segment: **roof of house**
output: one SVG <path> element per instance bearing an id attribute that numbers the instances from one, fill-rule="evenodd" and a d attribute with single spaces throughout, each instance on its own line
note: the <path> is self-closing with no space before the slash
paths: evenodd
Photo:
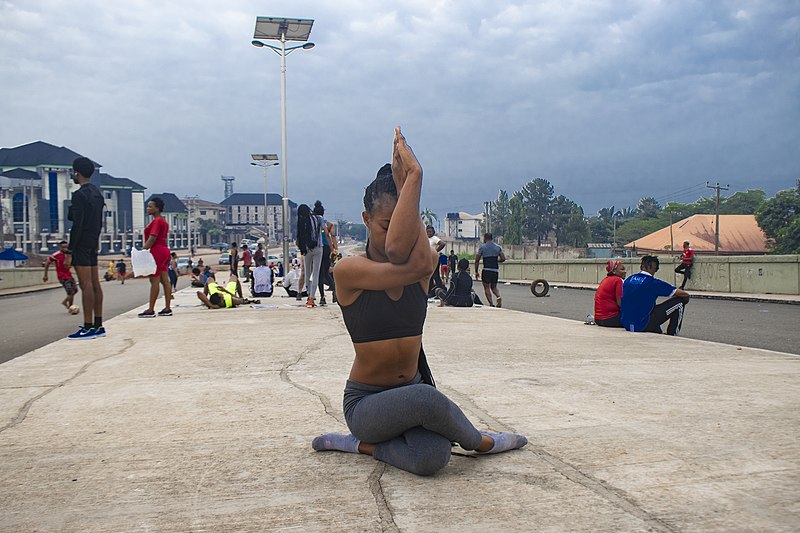
<path id="1" fill-rule="evenodd" d="M 39 174 L 32 171 L 19 168 L 14 168 L 1 173 L 0 172 L 0 176 L 4 176 L 9 178 L 29 180 L 33 179 L 40 180 L 41 178 Z"/>
<path id="2" fill-rule="evenodd" d="M 95 172 L 92 176 L 91 181 L 100 188 L 117 188 L 130 189 L 139 191 L 143 191 L 147 188 L 127 178 L 118 178 L 105 173 Z"/>
<path id="3" fill-rule="evenodd" d="M 467 220 L 483 220 L 484 216 L 483 214 L 472 215 L 466 212 L 461 211 L 456 213 L 447 213 L 446 218 L 450 219 Z"/>
<path id="4" fill-rule="evenodd" d="M 680 250 L 684 241 L 689 241 L 692 249 L 697 253 L 715 253 L 715 214 L 697 214 L 672 224 L 672 235 L 670 239 L 670 227 L 668 226 L 625 245 L 626 248 L 632 248 L 635 244 L 637 252 L 662 252 L 669 249 L 672 242 L 675 250 Z M 767 252 L 767 238 L 757 223 L 753 215 L 719 215 L 719 253 L 724 255 L 747 254 L 762 254 Z"/>
<path id="5" fill-rule="evenodd" d="M 264 205 L 264 193 L 234 193 L 219 204 L 223 206 L 242 205 Z M 267 205 L 282 205 L 282 196 L 276 193 L 268 193 L 267 198 Z M 290 200 L 289 200 L 288 204 L 292 207 L 296 207 L 298 205 Z"/>
<path id="6" fill-rule="evenodd" d="M 174 194 L 165 192 L 166 193 L 152 194 L 146 200 L 145 204 L 149 203 L 154 197 L 159 197 L 163 200 L 165 205 L 163 213 L 189 213 L 183 202 Z"/>
<path id="7" fill-rule="evenodd" d="M 0 148 L 0 167 L 25 167 L 50 166 L 71 167 L 74 160 L 82 155 L 64 147 L 58 147 L 42 141 L 37 141 L 11 148 Z M 96 167 L 102 166 L 95 162 Z"/>
<path id="8" fill-rule="evenodd" d="M 198 198 L 190 199 L 192 198 L 184 198 L 183 202 L 186 204 L 192 204 L 195 208 L 200 209 L 224 209 L 224 207 L 217 203 L 205 200 Z"/>

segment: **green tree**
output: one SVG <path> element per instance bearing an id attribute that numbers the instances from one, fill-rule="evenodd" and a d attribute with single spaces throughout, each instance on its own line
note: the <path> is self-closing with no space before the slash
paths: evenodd
<path id="1" fill-rule="evenodd" d="M 525 223 L 524 208 L 520 193 L 515 193 L 509 201 L 509 214 L 504 235 L 504 242 L 513 245 L 518 245 L 522 244 L 522 235 Z"/>
<path id="2" fill-rule="evenodd" d="M 644 220 L 656 218 L 661 210 L 661 207 L 654 197 L 644 197 L 640 199 L 636 209 L 637 213 L 637 218 Z"/>
<path id="3" fill-rule="evenodd" d="M 423 222 L 426 226 L 429 225 L 433 226 L 435 224 L 432 222 L 437 221 L 438 223 L 438 216 L 433 211 L 426 207 L 420 214 Z"/>
<path id="4" fill-rule="evenodd" d="M 616 234 L 616 238 L 617 242 L 624 245 L 665 227 L 669 224 L 657 218 L 645 219 L 632 219 L 617 227 Z"/>
<path id="5" fill-rule="evenodd" d="M 495 236 L 505 235 L 508 219 L 510 215 L 510 203 L 508 193 L 504 190 L 499 190 L 498 197 L 492 204 L 491 213 L 492 231 Z"/>
<path id="6" fill-rule="evenodd" d="M 207 242 L 205 237 L 209 237 L 212 242 L 217 242 L 218 238 L 224 235 L 224 227 L 215 221 L 210 219 L 198 219 L 199 225 L 199 232 L 204 238 L 203 240 Z"/>
<path id="7" fill-rule="evenodd" d="M 528 237 L 536 240 L 539 245 L 545 240 L 552 228 L 551 207 L 554 191 L 553 187 L 548 180 L 541 178 L 536 178 L 525 184 L 519 192 L 522 200 L 525 211 L 525 220 Z"/>
<path id="8" fill-rule="evenodd" d="M 755 214 L 757 222 L 770 241 L 770 248 L 773 253 L 788 254 L 800 253 L 800 183 L 797 188 L 778 192 L 774 197 L 764 201 Z"/>
<path id="9" fill-rule="evenodd" d="M 598 218 L 608 223 L 612 223 L 615 216 L 620 216 L 620 211 L 616 210 L 615 206 L 611 206 L 610 208 L 601 208 L 598 212 Z"/>
<path id="10" fill-rule="evenodd" d="M 611 223 L 604 219 L 598 216 L 589 218 L 588 223 L 588 227 L 590 234 L 590 241 L 596 243 L 611 243 L 613 236 L 613 229 Z"/>
<path id="11" fill-rule="evenodd" d="M 576 208 L 580 209 L 578 205 L 573 201 L 567 198 L 563 195 L 558 195 L 552 201 L 550 206 L 551 220 L 556 239 L 557 246 L 571 241 L 567 237 L 568 229 Z"/>
<path id="12" fill-rule="evenodd" d="M 590 230 L 585 218 L 583 210 L 579 205 L 575 204 L 572 209 L 570 217 L 565 230 L 565 241 L 575 247 L 585 247 L 591 237 Z"/>
<path id="13" fill-rule="evenodd" d="M 720 214 L 754 214 L 760 206 L 766 199 L 766 195 L 764 191 L 757 189 L 751 189 L 744 192 L 737 192 L 720 203 Z"/>

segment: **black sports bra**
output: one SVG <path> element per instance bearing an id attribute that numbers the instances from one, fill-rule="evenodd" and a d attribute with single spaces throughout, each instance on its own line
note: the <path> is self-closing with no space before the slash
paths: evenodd
<path id="1" fill-rule="evenodd" d="M 352 304 L 341 307 L 343 318 L 353 343 L 363 343 L 389 339 L 417 336 L 422 334 L 427 308 L 427 295 L 418 282 L 408 285 L 404 286 L 402 296 L 396 301 L 391 299 L 384 290 L 364 290 Z"/>

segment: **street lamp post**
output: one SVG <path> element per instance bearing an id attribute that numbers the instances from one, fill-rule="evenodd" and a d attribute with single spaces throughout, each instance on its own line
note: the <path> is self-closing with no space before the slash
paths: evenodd
<path id="1" fill-rule="evenodd" d="M 288 235 L 290 231 L 288 208 L 287 173 L 288 168 L 287 159 L 286 97 L 286 56 L 297 49 L 310 49 L 314 47 L 314 43 L 308 42 L 313 23 L 313 19 L 292 19 L 269 17 L 257 17 L 252 45 L 261 48 L 268 48 L 281 57 L 281 113 L 283 194 L 282 198 L 283 254 L 283 263 L 287 264 L 289 255 L 288 251 L 289 245 Z M 282 45 L 279 47 L 264 43 L 257 39 L 279 40 Z M 286 41 L 300 41 L 305 43 L 301 45 L 286 47 Z"/>
<path id="2" fill-rule="evenodd" d="M 267 222 L 268 205 L 267 178 L 267 168 L 270 166 L 275 166 L 280 164 L 277 162 L 278 156 L 275 154 L 251 154 L 251 156 L 254 161 L 250 165 L 263 167 L 264 173 L 264 222 L 265 244 L 265 255 L 268 260 L 269 254 L 269 241 L 270 237 L 269 232 L 269 226 Z"/>

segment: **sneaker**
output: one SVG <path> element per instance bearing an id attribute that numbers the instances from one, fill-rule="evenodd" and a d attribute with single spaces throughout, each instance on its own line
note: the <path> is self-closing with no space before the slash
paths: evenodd
<path id="1" fill-rule="evenodd" d="M 106 332 L 105 327 L 101 326 L 97 328 L 94 328 L 96 337 L 104 337 L 106 336 Z"/>
<path id="2" fill-rule="evenodd" d="M 67 338 L 72 340 L 89 339 L 93 339 L 97 337 L 96 332 L 94 328 L 85 329 L 82 325 L 78 330 L 78 331 L 68 336 Z"/>
<path id="3" fill-rule="evenodd" d="M 172 310 L 170 309 L 164 309 L 158 312 L 158 316 L 172 316 L 173 314 Z"/>
<path id="4" fill-rule="evenodd" d="M 501 297 L 497 297 L 497 301 L 496 306 L 498 308 L 502 308 L 502 299 Z"/>
<path id="5" fill-rule="evenodd" d="M 321 297 L 319 305 L 322 306 L 326 306 L 327 304 L 326 299 L 323 297 Z"/>
<path id="6" fill-rule="evenodd" d="M 146 310 L 138 314 L 139 319 L 140 318 L 151 318 L 156 317 L 156 313 L 153 311 Z"/>

